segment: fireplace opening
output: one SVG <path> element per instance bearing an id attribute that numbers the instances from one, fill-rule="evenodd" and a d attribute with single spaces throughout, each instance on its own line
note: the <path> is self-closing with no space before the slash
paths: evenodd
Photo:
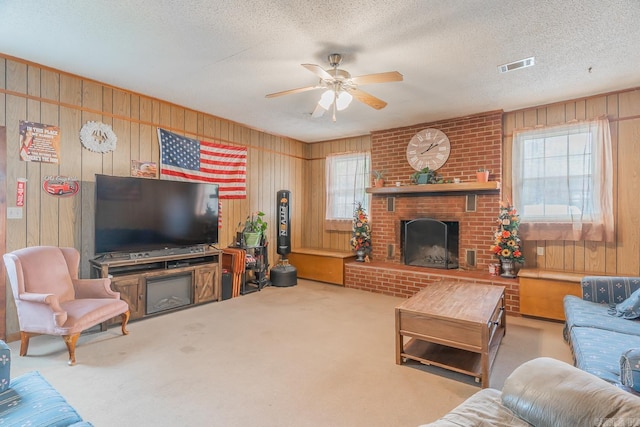
<path id="1" fill-rule="evenodd" d="M 422 218 L 409 221 L 402 221 L 401 230 L 401 237 L 403 241 L 403 256 L 405 265 L 409 265 L 434 268 L 451 269 L 458 268 L 459 264 L 458 254 L 459 248 L 459 223 L 455 221 L 440 221 L 428 218 Z"/>
<path id="2" fill-rule="evenodd" d="M 146 280 L 146 314 L 152 314 L 174 309 L 192 304 L 193 303 L 192 280 L 192 272 L 165 277 L 151 278 Z"/>

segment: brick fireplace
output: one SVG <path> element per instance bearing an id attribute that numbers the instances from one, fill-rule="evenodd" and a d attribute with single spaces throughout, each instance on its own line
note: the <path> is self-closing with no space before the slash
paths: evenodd
<path id="1" fill-rule="evenodd" d="M 441 221 L 457 221 L 459 225 L 459 256 L 461 269 L 488 271 L 488 264 L 496 261 L 489 249 L 496 224 L 500 195 L 499 191 L 469 191 L 471 192 L 417 193 L 393 195 L 391 201 L 389 195 L 373 195 L 371 210 L 373 245 L 372 259 L 402 264 L 402 251 L 400 237 L 401 221 L 422 218 L 432 218 Z M 478 168 L 490 169 L 490 181 L 500 181 L 502 172 L 502 111 L 496 111 L 472 116 L 372 133 L 372 143 L 371 162 L 373 170 L 384 170 L 386 174 L 386 185 L 394 186 L 397 181 L 404 186 L 409 185 L 409 177 L 414 171 L 406 161 L 406 146 L 413 135 L 425 128 L 438 128 L 447 135 L 451 144 L 451 153 L 446 163 L 438 171 L 446 180 L 460 178 L 462 183 L 476 181 L 476 172 Z M 475 196 L 475 212 L 466 211 L 468 195 Z M 476 251 L 475 265 L 467 265 L 467 251 Z"/>
<path id="2" fill-rule="evenodd" d="M 385 186 L 392 186 L 391 193 L 373 193 L 370 211 L 372 230 L 372 262 L 367 265 L 348 265 L 345 282 L 347 286 L 371 290 L 397 296 L 411 296 L 427 283 L 437 281 L 448 275 L 473 277 L 473 281 L 489 282 L 507 286 L 507 311 L 518 312 L 517 281 L 488 276 L 488 265 L 497 261 L 489 249 L 492 242 L 501 194 L 498 186 L 492 190 L 472 188 L 464 191 L 432 192 L 428 189 L 442 184 L 429 184 L 422 187 L 427 191 L 417 193 L 409 178 L 414 171 L 408 163 L 406 157 L 407 144 L 416 133 L 425 128 L 435 128 L 444 132 L 450 140 L 451 152 L 447 161 L 438 171 L 446 181 L 458 178 L 464 183 L 476 182 L 476 172 L 480 167 L 490 170 L 490 181 L 501 181 L 502 171 L 502 111 L 493 111 L 476 115 L 373 132 L 371 138 L 371 169 L 385 171 Z M 419 218 L 430 218 L 445 222 L 453 221 L 459 224 L 459 270 L 451 271 L 405 266 L 402 258 L 401 235 L 401 222 Z M 403 187 L 413 191 L 403 194 Z M 470 200 L 475 202 L 472 210 L 469 205 Z M 370 269 L 379 270 L 379 275 Z M 401 188 L 395 186 L 398 181 Z"/>

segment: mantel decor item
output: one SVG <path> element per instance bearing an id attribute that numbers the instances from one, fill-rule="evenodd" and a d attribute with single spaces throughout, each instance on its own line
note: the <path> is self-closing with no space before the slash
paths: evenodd
<path id="1" fill-rule="evenodd" d="M 374 187 L 383 187 L 384 185 L 384 171 L 377 170 L 373 170 L 375 171 L 372 171 L 373 179 L 373 183 Z"/>
<path id="2" fill-rule="evenodd" d="M 501 262 L 502 270 L 501 276 L 511 278 L 516 277 L 515 267 L 515 263 L 524 263 L 524 256 L 521 250 L 521 240 L 518 234 L 520 219 L 515 208 L 508 202 L 501 202 L 498 218 L 497 217 L 498 227 L 494 234 L 495 240 L 491 250 Z"/>
<path id="3" fill-rule="evenodd" d="M 351 246 L 356 252 L 356 261 L 361 262 L 367 261 L 369 255 L 371 251 L 371 230 L 367 214 L 362 206 L 362 202 L 357 202 L 354 214 L 352 228 L 352 236 L 350 242 Z"/>
<path id="4" fill-rule="evenodd" d="M 410 182 L 414 184 L 433 184 L 437 183 L 438 179 L 436 172 L 432 170 L 428 167 L 422 169 L 411 174 L 410 178 Z"/>
<path id="5" fill-rule="evenodd" d="M 247 216 L 245 222 L 243 231 L 244 243 L 247 247 L 255 247 L 260 245 L 263 236 L 266 237 L 267 223 L 264 219 L 265 213 L 261 211 L 256 211 Z"/>
<path id="6" fill-rule="evenodd" d="M 482 168 L 481 168 L 477 170 L 477 182 L 488 182 L 490 171 L 486 169 Z"/>

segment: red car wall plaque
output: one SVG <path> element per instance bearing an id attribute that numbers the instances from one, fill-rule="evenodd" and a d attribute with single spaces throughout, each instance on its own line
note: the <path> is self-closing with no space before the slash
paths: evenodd
<path id="1" fill-rule="evenodd" d="M 59 197 L 68 197 L 73 196 L 78 193 L 80 185 L 78 180 L 74 177 L 56 176 L 47 176 L 43 182 L 43 190 L 48 194 Z"/>

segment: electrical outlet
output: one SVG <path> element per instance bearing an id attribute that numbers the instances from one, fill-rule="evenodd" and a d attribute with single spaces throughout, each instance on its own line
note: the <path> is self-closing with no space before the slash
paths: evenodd
<path id="1" fill-rule="evenodd" d="M 21 219 L 22 217 L 22 208 L 20 207 L 8 207 L 7 210 L 7 219 Z"/>
<path id="2" fill-rule="evenodd" d="M 538 256 L 544 256 L 545 250 L 545 248 L 543 247 L 537 247 L 537 251 L 536 251 Z"/>

